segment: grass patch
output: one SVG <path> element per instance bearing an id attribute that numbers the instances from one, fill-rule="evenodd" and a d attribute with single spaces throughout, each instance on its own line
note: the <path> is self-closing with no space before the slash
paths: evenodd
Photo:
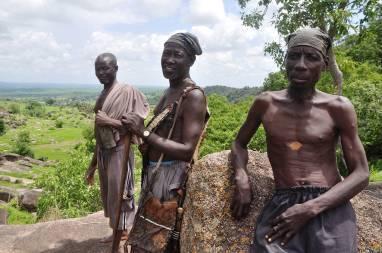
<path id="1" fill-rule="evenodd" d="M 377 182 L 382 181 L 382 171 L 372 170 L 370 172 L 370 177 L 369 181 L 372 182 Z"/>
<path id="2" fill-rule="evenodd" d="M 8 212 L 8 216 L 7 223 L 11 225 L 22 224 L 34 224 L 36 221 L 36 216 L 26 211 L 19 210 L 16 206 L 17 206 L 17 200 L 13 200 L 9 203 L 4 205 L 0 205 L 1 208 L 5 208 Z"/>
<path id="3" fill-rule="evenodd" d="M 50 173 L 54 171 L 54 168 L 52 167 L 47 167 L 35 166 L 37 167 L 33 167 L 31 170 L 25 171 L 11 171 L 13 172 L 5 171 L 0 171 L 0 175 L 2 175 L 14 177 L 19 178 L 34 179 L 35 177 L 44 173 Z"/>
<path id="4" fill-rule="evenodd" d="M 0 186 L 9 187 L 7 188 L 22 189 L 20 188 L 30 189 L 31 187 L 30 185 L 18 184 L 13 183 L 6 181 L 0 181 Z"/>

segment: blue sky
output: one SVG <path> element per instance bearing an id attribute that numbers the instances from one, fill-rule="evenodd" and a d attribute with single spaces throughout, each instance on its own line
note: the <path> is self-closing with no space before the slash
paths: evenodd
<path id="1" fill-rule="evenodd" d="M 98 83 L 94 75 L 94 58 L 102 52 L 112 52 L 117 56 L 119 67 L 118 77 L 119 81 L 141 86 L 165 86 L 169 82 L 161 75 L 160 58 L 164 43 L 171 34 L 181 31 L 191 32 L 198 36 L 203 49 L 203 54 L 199 56 L 191 70 L 191 76 L 200 86 L 215 85 L 226 85 L 236 87 L 261 85 L 268 73 L 277 70 L 271 58 L 263 54 L 264 43 L 280 39 L 268 21 L 259 31 L 241 25 L 240 10 L 236 0 L 111 0 L 107 1 L 95 0 L 1 0 L 0 5 L 0 81 L 19 82 L 82 83 Z"/>

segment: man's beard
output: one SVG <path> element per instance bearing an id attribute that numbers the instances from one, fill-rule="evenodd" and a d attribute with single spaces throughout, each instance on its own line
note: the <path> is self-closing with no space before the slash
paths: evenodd
<path id="1" fill-rule="evenodd" d="M 290 84 L 287 89 L 287 93 L 290 98 L 296 101 L 301 103 L 312 98 L 314 96 L 315 92 L 315 88 L 310 86 L 308 87 L 299 87 Z"/>

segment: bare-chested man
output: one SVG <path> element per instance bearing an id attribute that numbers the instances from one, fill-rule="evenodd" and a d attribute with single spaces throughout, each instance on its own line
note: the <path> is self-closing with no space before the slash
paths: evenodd
<path id="1" fill-rule="evenodd" d="M 123 163 L 127 161 L 127 173 L 120 214 L 120 220 L 118 226 L 118 231 L 115 233 L 117 241 L 120 242 L 123 231 L 127 237 L 127 229 L 132 226 L 135 213 L 135 208 L 133 195 L 134 191 L 133 171 L 134 167 L 134 159 L 132 151 L 130 150 L 129 160 L 124 162 L 125 154 L 124 139 L 127 133 L 122 126 L 122 115 L 132 111 L 144 118 L 148 115 L 149 110 L 149 106 L 143 94 L 129 85 L 123 85 L 118 82 L 116 78 L 118 67 L 116 57 L 110 53 L 103 53 L 96 58 L 95 65 L 95 73 L 100 82 L 105 86 L 96 102 L 94 112 L 96 113 L 95 126 L 96 148 L 92 160 L 86 173 L 86 180 L 88 184 L 92 184 L 94 179 L 94 172 L 98 166 L 99 173 L 101 193 L 105 216 L 110 218 L 110 227 L 114 229 L 116 225 L 118 201 L 121 195 L 120 190 Z M 103 239 L 102 242 L 112 242 L 112 237 Z M 138 140 L 134 137 L 135 142 Z"/>
<path id="2" fill-rule="evenodd" d="M 317 29 L 307 28 L 296 31 L 287 38 L 288 46 L 285 64 L 289 85 L 286 90 L 263 93 L 257 97 L 250 110 L 247 117 L 232 146 L 232 164 L 235 170 L 235 182 L 236 188 L 232 206 L 233 216 L 240 219 L 248 214 L 252 197 L 251 186 L 246 169 L 248 160 L 247 145 L 259 126 L 263 123 L 266 133 L 268 155 L 273 171 L 276 189 L 271 200 L 264 208 L 257 222 L 254 243 L 250 248 L 250 252 L 262 253 L 266 252 L 331 253 L 352 253 L 357 251 L 355 215 L 349 200 L 367 186 L 369 174 L 367 161 L 364 150 L 358 135 L 356 114 L 350 101 L 345 97 L 327 94 L 316 89 L 315 86 L 328 62 L 327 52 L 331 44 L 330 37 Z M 340 138 L 349 174 L 343 181 L 336 166 L 335 149 L 339 138 Z"/>
<path id="3" fill-rule="evenodd" d="M 169 80 L 170 87 L 165 92 L 154 111 L 154 119 L 145 129 L 142 119 L 133 113 L 128 114 L 123 120 L 128 129 L 144 139 L 145 143 L 144 152 L 143 192 L 150 191 L 146 194 L 152 194 L 161 204 L 163 208 L 164 202 L 175 199 L 179 196 L 185 177 L 186 168 L 192 157 L 205 124 L 207 109 L 206 98 L 203 91 L 197 87 L 190 77 L 190 69 L 194 62 L 197 55 L 202 53 L 198 40 L 192 33 L 177 33 L 170 37 L 164 45 L 161 61 L 163 76 Z M 151 222 L 154 226 L 132 244 L 133 252 L 163 252 L 160 248 L 164 246 L 167 238 L 159 235 L 163 229 L 163 224 Z M 169 133 L 175 121 L 172 136 L 168 138 Z M 142 218 L 139 213 L 135 219 Z M 184 101 L 179 105 L 181 96 Z M 176 112 L 179 107 L 178 117 Z M 160 121 L 161 115 L 165 115 Z M 158 213 L 160 210 L 152 210 Z M 146 218 L 145 222 L 150 222 Z"/>

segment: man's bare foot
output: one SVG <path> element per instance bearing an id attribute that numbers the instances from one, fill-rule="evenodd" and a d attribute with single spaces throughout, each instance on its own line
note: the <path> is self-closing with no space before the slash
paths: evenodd
<path id="1" fill-rule="evenodd" d="M 129 233 L 126 231 L 124 231 L 122 232 L 121 241 L 125 241 L 128 240 Z"/>

